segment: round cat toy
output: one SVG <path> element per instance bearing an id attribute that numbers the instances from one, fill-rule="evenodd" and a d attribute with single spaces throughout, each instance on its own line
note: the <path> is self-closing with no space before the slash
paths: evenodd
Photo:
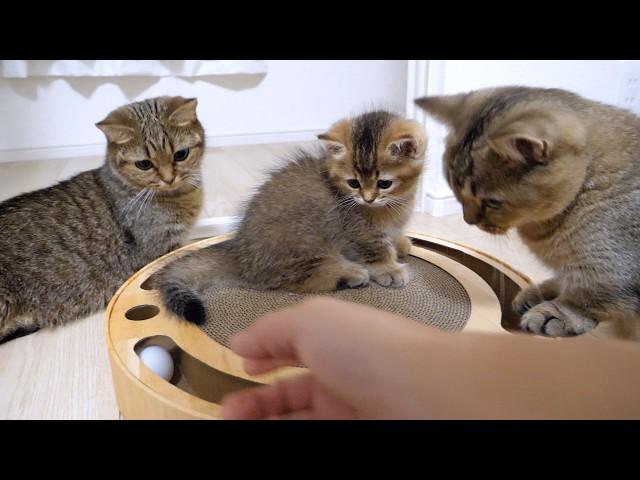
<path id="1" fill-rule="evenodd" d="M 254 385 L 267 383 L 303 371 L 301 367 L 286 367 L 265 375 L 251 376 L 244 373 L 241 360 L 228 347 L 229 337 L 247 327 L 265 313 L 300 302 L 306 296 L 280 291 L 263 291 L 220 284 L 203 293 L 207 314 L 206 322 L 199 326 L 180 320 L 166 311 L 157 292 L 153 290 L 151 276 L 180 255 L 232 238 L 232 233 L 200 241 L 177 250 L 151 263 L 132 276 L 116 293 L 107 308 L 105 332 L 117 400 L 121 414 L 126 419 L 220 419 L 220 402 L 224 394 Z M 477 250 L 438 238 L 415 234 L 409 234 L 413 245 L 408 259 L 412 278 L 407 286 L 397 289 L 371 284 L 364 288 L 339 290 L 325 295 L 349 301 L 362 303 L 408 317 L 420 323 L 451 331 L 478 331 L 504 333 L 517 328 L 518 316 L 511 310 L 511 301 L 520 289 L 530 285 L 529 279 L 506 264 Z M 146 365 L 143 359 L 153 346 L 160 347 L 171 356 L 172 370 L 170 378 L 164 379 Z"/>

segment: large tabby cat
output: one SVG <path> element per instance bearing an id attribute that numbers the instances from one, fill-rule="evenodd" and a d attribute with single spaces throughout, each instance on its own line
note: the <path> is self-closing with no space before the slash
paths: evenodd
<path id="1" fill-rule="evenodd" d="M 622 336 L 635 337 L 640 323 L 640 119 L 630 112 L 583 98 L 564 90 L 515 87 L 480 90 L 466 94 L 418 99 L 415 103 L 451 127 L 443 160 L 446 178 L 463 207 L 465 221 L 491 233 L 501 234 L 514 227 L 534 253 L 557 273 L 556 277 L 519 293 L 513 306 L 521 315 L 521 327 L 531 332 L 549 336 L 573 336 L 589 331 L 600 322 L 605 322 Z"/>
<path id="2" fill-rule="evenodd" d="M 0 342 L 43 327 L 58 325 L 92 313 L 104 307 L 119 286 L 133 273 L 152 260 L 179 246 L 198 216 L 202 202 L 200 166 L 204 149 L 204 131 L 196 116 L 197 100 L 178 97 L 160 97 L 124 106 L 110 113 L 98 126 L 108 139 L 106 163 L 98 169 L 87 171 L 54 186 L 15 197 L 0 204 Z"/>
<path id="3" fill-rule="evenodd" d="M 300 151 L 289 164 L 272 174 L 250 201 L 236 235 L 232 240 L 191 253 L 177 260 L 160 272 L 156 281 L 168 309 L 193 323 L 205 321 L 205 311 L 200 296 L 201 289 L 220 278 L 259 289 L 284 289 L 296 292 L 319 292 L 335 290 L 339 285 L 355 288 L 366 285 L 370 279 L 384 286 L 401 287 L 408 281 L 407 267 L 397 259 L 408 254 L 410 244 L 402 231 L 412 211 L 427 142 L 423 128 L 417 123 L 383 111 L 377 111 L 337 122 L 327 133 L 319 136 L 326 146 L 326 151 L 316 155 Z"/>

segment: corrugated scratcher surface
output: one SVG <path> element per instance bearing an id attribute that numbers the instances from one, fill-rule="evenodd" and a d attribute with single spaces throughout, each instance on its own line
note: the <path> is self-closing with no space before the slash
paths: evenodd
<path id="1" fill-rule="evenodd" d="M 411 280 L 408 285 L 402 288 L 385 288 L 373 283 L 363 288 L 339 290 L 325 295 L 343 300 L 364 304 L 405 316 L 420 323 L 451 331 L 462 330 L 468 321 L 471 309 L 470 299 L 461 284 L 447 272 L 432 264 L 416 257 L 409 257 L 409 266 L 411 273 Z M 207 320 L 200 328 L 218 343 L 228 347 L 228 340 L 235 333 L 248 327 L 259 317 L 269 312 L 301 302 L 307 296 L 280 291 L 263 291 L 217 285 L 204 292 L 204 297 L 207 314 Z"/>

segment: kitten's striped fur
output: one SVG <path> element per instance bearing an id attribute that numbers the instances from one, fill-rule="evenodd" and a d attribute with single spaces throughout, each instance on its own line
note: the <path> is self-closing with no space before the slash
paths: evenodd
<path id="1" fill-rule="evenodd" d="M 160 272 L 156 281 L 168 310 L 195 323 L 204 322 L 206 313 L 200 297 L 202 289 L 213 282 L 222 281 L 263 289 L 284 289 L 296 292 L 320 292 L 334 290 L 340 285 L 351 287 L 365 286 L 371 279 L 385 286 L 401 287 L 409 280 L 406 266 L 398 262 L 398 257 L 407 255 L 410 245 L 402 230 L 411 213 L 426 148 L 426 134 L 420 125 L 387 112 L 379 111 L 340 121 L 319 138 L 327 145 L 326 152 L 318 154 L 298 152 L 290 163 L 273 173 L 250 201 L 235 237 L 230 241 L 188 254 L 174 262 Z M 393 185 L 384 190 L 376 187 L 378 179 L 393 178 Z M 360 189 L 348 187 L 347 180 L 360 181 Z"/>

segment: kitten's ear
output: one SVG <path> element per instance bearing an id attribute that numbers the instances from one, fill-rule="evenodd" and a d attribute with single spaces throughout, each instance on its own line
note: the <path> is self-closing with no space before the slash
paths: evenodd
<path id="1" fill-rule="evenodd" d="M 95 124 L 106 136 L 109 142 L 117 144 L 123 144 L 132 140 L 135 135 L 135 130 L 132 128 L 124 124 L 124 120 L 118 112 L 112 112 L 103 120 Z"/>
<path id="2" fill-rule="evenodd" d="M 180 127 L 186 126 L 197 121 L 196 109 L 198 103 L 197 98 L 186 99 L 181 97 L 175 97 L 174 101 L 176 104 L 174 111 L 169 115 L 168 121 L 174 125 Z"/>
<path id="3" fill-rule="evenodd" d="M 338 160 L 342 159 L 345 155 L 347 150 L 345 145 L 342 143 L 334 136 L 330 133 L 325 133 L 317 136 L 320 141 L 331 158 Z"/>
<path id="4" fill-rule="evenodd" d="M 586 142 L 586 129 L 580 120 L 570 113 L 547 111 L 543 113 L 526 113 L 516 120 L 511 122 L 494 132 L 489 132 L 487 139 L 488 146 L 502 157 L 518 163 L 526 163 L 532 165 L 545 165 L 549 163 L 554 151 L 560 146 L 576 151 L 582 149 Z"/>
<path id="5" fill-rule="evenodd" d="M 327 132 L 319 135 L 317 137 L 322 143 L 330 157 L 335 160 L 341 160 L 347 155 L 347 144 L 351 135 L 351 121 L 348 119 L 343 119 L 334 123 Z"/>
<path id="6" fill-rule="evenodd" d="M 409 134 L 389 143 L 386 148 L 386 153 L 391 157 L 398 160 L 405 159 L 419 159 L 424 155 L 426 147 L 425 137 L 422 137 Z"/>
<path id="7" fill-rule="evenodd" d="M 501 156 L 516 162 L 534 164 L 548 164 L 552 146 L 549 140 L 541 137 L 530 136 L 525 134 L 510 134 L 495 138 L 490 138 L 487 140 L 489 147 Z"/>
<path id="8" fill-rule="evenodd" d="M 464 115 L 463 104 L 469 94 L 459 94 L 455 95 L 433 96 L 418 98 L 413 102 L 422 109 L 442 122 L 450 126 L 455 126 L 460 118 Z"/>
<path id="9" fill-rule="evenodd" d="M 390 130 L 391 139 L 389 137 L 385 150 L 386 154 L 395 159 L 417 159 L 422 158 L 426 150 L 427 144 L 427 137 L 423 126 L 416 121 L 404 119 L 393 124 Z"/>

